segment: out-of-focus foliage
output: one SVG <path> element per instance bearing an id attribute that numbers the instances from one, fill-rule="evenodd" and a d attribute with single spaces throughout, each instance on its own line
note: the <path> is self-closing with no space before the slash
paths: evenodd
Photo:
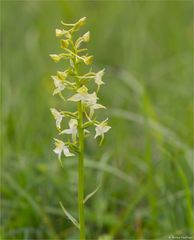
<path id="1" fill-rule="evenodd" d="M 192 156 L 192 83 L 193 5 L 192 1 L 3 1 L 1 21 L 2 75 L 1 91 L 2 95 L 1 108 L 2 138 L 1 203 L 1 219 L 2 239 L 78 239 L 78 232 L 66 218 L 57 202 L 62 201 L 65 207 L 76 217 L 77 209 L 76 199 L 77 193 L 77 159 L 64 159 L 65 168 L 61 169 L 56 157 L 52 151 L 53 147 L 52 139 L 56 132 L 49 108 L 55 106 L 63 108 L 59 99 L 52 97 L 53 83 L 49 76 L 57 70 L 47 54 L 60 52 L 54 32 L 60 25 L 60 21 L 73 22 L 84 16 L 88 18 L 86 27 L 91 31 L 91 41 L 87 47 L 95 57 L 95 71 L 106 66 L 105 80 L 107 85 L 102 89 L 101 98 L 107 106 L 111 129 L 103 146 L 99 149 L 95 141 L 90 139 L 87 143 L 86 156 L 86 194 L 94 190 L 101 181 L 101 188 L 87 203 L 86 215 L 87 233 L 88 239 L 159 239 L 171 236 L 192 236 L 192 203 L 193 193 L 192 189 L 193 179 Z M 61 64 L 61 70 L 65 70 L 65 65 Z"/>

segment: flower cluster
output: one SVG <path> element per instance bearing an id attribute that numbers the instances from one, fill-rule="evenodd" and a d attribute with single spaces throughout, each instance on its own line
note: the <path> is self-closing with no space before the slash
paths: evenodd
<path id="1" fill-rule="evenodd" d="M 104 73 L 104 69 L 97 72 L 90 71 L 86 73 L 82 73 L 78 72 L 79 64 L 91 65 L 93 58 L 94 57 L 87 54 L 87 48 L 83 47 L 83 44 L 89 42 L 90 38 L 90 31 L 75 39 L 75 33 L 87 22 L 85 17 L 73 24 L 68 24 L 61 22 L 65 29 L 56 29 L 56 36 L 60 38 L 61 46 L 63 53 L 55 54 L 50 54 L 51 59 L 55 62 L 65 60 L 69 61 L 69 68 L 64 71 L 57 71 L 56 75 L 52 76 L 54 83 L 54 90 L 53 95 L 58 95 L 65 101 L 69 101 L 78 103 L 83 114 L 81 123 L 78 118 L 80 118 L 78 108 L 75 112 L 63 111 L 59 111 L 55 108 L 51 108 L 51 112 L 56 120 L 56 126 L 59 131 L 59 135 L 65 134 L 71 137 L 65 142 L 58 139 L 54 139 L 56 148 L 54 150 L 61 162 L 62 152 L 67 157 L 74 156 L 76 152 L 79 152 L 79 139 L 78 128 L 80 127 L 83 131 L 84 137 L 90 134 L 89 130 L 87 128 L 94 126 L 96 131 L 94 138 L 101 137 L 100 145 L 104 138 L 104 134 L 111 128 L 108 124 L 108 119 L 101 122 L 97 121 L 95 115 L 95 110 L 106 107 L 98 103 L 99 98 L 98 93 L 100 89 L 100 86 L 104 84 L 102 80 Z M 65 118 L 69 118 L 69 128 L 65 129 L 61 129 L 61 123 Z M 87 84 L 91 81 L 93 81 L 96 87 L 96 91 L 90 92 L 87 87 Z M 72 92 L 71 96 L 65 100 L 63 92 L 67 90 Z"/>

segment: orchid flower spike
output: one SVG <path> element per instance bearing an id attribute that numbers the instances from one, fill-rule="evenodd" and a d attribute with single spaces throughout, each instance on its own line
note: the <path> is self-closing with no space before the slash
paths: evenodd
<path id="1" fill-rule="evenodd" d="M 60 39 L 61 51 L 63 53 L 55 54 L 50 54 L 51 59 L 56 63 L 62 60 L 67 60 L 67 69 L 58 71 L 52 77 L 54 84 L 54 90 L 53 95 L 56 95 L 65 101 L 65 106 L 71 106 L 70 102 L 76 106 L 76 110 L 74 109 L 72 113 L 67 109 L 59 111 L 54 108 L 50 109 L 53 116 L 56 122 L 56 126 L 60 136 L 67 140 L 61 140 L 54 138 L 55 147 L 53 151 L 57 155 L 62 167 L 62 160 L 61 162 L 62 155 L 70 157 L 78 154 L 78 202 L 79 218 L 78 222 L 69 212 L 66 211 L 61 202 L 60 204 L 65 214 L 80 231 L 80 239 L 86 239 L 85 232 L 84 209 L 84 205 L 86 202 L 97 190 L 94 191 L 84 198 L 84 153 L 85 145 L 84 143 L 87 136 L 90 136 L 90 128 L 95 128 L 95 138 L 101 137 L 100 146 L 106 134 L 111 128 L 108 124 L 108 119 L 101 122 L 98 121 L 95 112 L 95 110 L 106 107 L 99 103 L 99 98 L 98 93 L 100 89 L 100 86 L 104 84 L 103 79 L 105 69 L 95 72 L 94 73 L 91 66 L 86 73 L 85 71 L 88 65 L 92 64 L 93 56 L 88 53 L 86 47 L 82 48 L 82 44 L 84 45 L 90 41 L 90 32 L 88 31 L 81 35 L 76 36 L 80 28 L 86 23 L 86 17 L 84 17 L 73 23 L 65 23 L 61 20 L 62 28 L 57 28 L 55 32 L 56 36 Z M 69 118 L 67 129 L 63 129 L 61 125 L 63 120 L 67 118 Z M 67 102 L 63 95 L 64 91 L 67 97 Z M 80 65 L 87 65 L 82 69 Z M 97 85 L 97 90 L 93 90 Z"/>

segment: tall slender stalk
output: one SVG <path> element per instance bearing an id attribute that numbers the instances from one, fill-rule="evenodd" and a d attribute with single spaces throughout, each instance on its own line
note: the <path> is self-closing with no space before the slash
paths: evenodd
<path id="1" fill-rule="evenodd" d="M 78 143 L 79 147 L 78 146 L 79 151 L 78 156 L 78 207 L 79 219 L 79 223 L 80 239 L 83 240 L 85 239 L 85 221 L 84 202 L 84 139 L 83 120 L 83 108 L 82 103 L 80 100 L 77 105 L 78 115 L 78 139 L 79 139 Z M 74 58 L 74 71 L 76 75 L 75 78 L 76 78 L 77 88 L 81 87 L 80 86 L 80 83 L 78 79 L 78 67 L 76 62 L 76 58 Z M 75 57 L 77 53 L 77 52 L 75 48 L 74 49 Z"/>
<path id="2" fill-rule="evenodd" d="M 79 68 L 79 64 L 91 65 L 93 57 L 87 54 L 83 55 L 80 55 L 88 49 L 79 47 L 84 43 L 89 41 L 90 37 L 90 33 L 88 32 L 75 40 L 73 35 L 85 24 L 86 18 L 82 18 L 74 24 L 69 24 L 61 23 L 69 30 L 64 30 L 56 29 L 56 36 L 61 37 L 65 36 L 65 39 L 61 39 L 61 47 L 66 53 L 52 54 L 50 56 L 56 63 L 63 59 L 69 60 L 70 65 L 68 69 L 62 72 L 57 70 L 57 75 L 51 77 L 54 81 L 55 89 L 53 95 L 58 94 L 65 103 L 66 101 L 63 95 L 63 90 L 67 89 L 75 94 L 66 100 L 67 101 L 77 102 L 77 112 L 59 111 L 54 108 L 50 109 L 56 121 L 56 126 L 59 131 L 59 135 L 65 134 L 69 134 L 72 136 L 66 142 L 54 138 L 56 147 L 54 151 L 58 156 L 61 165 L 63 168 L 63 163 L 61 159 L 62 152 L 67 157 L 78 155 L 78 208 L 79 222 L 66 210 L 61 202 L 60 203 L 61 207 L 65 214 L 80 231 L 80 240 L 85 240 L 85 219 L 84 210 L 86 201 L 94 194 L 95 194 L 99 187 L 85 197 L 84 192 L 84 143 L 85 139 L 90 132 L 87 128 L 94 126 L 96 133 L 94 138 L 101 137 L 100 145 L 104 139 L 104 135 L 111 127 L 107 125 L 107 119 L 101 122 L 97 121 L 94 113 L 96 109 L 105 108 L 105 107 L 97 102 L 98 98 L 97 95 L 100 89 L 100 85 L 104 84 L 102 77 L 104 74 L 104 69 L 96 73 L 92 71 L 82 74 Z M 92 79 L 97 86 L 96 90 L 92 93 L 88 93 L 88 89 L 85 85 Z M 65 129 L 61 131 L 61 123 L 63 119 L 68 117 L 70 118 L 69 125 L 69 129 Z"/>
<path id="3" fill-rule="evenodd" d="M 78 104 L 78 129 L 79 143 L 79 147 L 78 166 L 78 209 L 79 215 L 80 233 L 80 239 L 84 240 L 85 238 L 85 224 L 84 205 L 84 135 L 82 126 L 83 124 L 83 115 L 82 104 L 80 101 Z"/>

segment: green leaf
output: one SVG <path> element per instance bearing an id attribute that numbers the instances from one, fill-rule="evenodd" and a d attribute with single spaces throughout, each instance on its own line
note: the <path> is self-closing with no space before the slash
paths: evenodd
<path id="1" fill-rule="evenodd" d="M 66 210 L 61 202 L 59 202 L 60 205 L 63 211 L 69 220 L 79 229 L 80 228 L 79 224 L 75 218 Z"/>
<path id="2" fill-rule="evenodd" d="M 84 204 L 97 192 L 101 186 L 100 184 L 95 190 L 86 196 L 83 202 Z"/>

